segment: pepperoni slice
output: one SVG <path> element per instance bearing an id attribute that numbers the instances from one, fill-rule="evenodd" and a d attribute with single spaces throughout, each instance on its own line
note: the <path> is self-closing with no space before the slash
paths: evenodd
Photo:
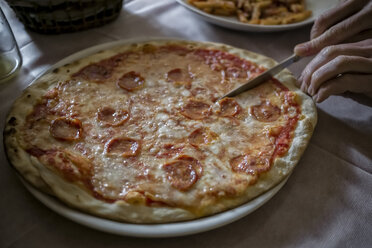
<path id="1" fill-rule="evenodd" d="M 182 143 L 181 145 L 165 144 L 162 148 L 156 155 L 157 158 L 170 158 L 175 156 L 179 154 L 184 149 L 184 145 Z"/>
<path id="2" fill-rule="evenodd" d="M 50 133 L 54 138 L 65 141 L 69 141 L 76 140 L 80 139 L 80 138 L 82 134 L 82 124 L 80 120 L 79 119 L 75 119 L 63 117 L 61 117 L 52 121 L 49 129 Z"/>
<path id="3" fill-rule="evenodd" d="M 181 191 L 186 191 L 190 189 L 197 181 L 201 175 L 202 171 L 202 168 L 198 160 L 188 156 L 179 156 L 175 161 L 163 165 L 163 169 L 166 173 L 167 177 L 173 187 Z"/>
<path id="4" fill-rule="evenodd" d="M 87 159 L 80 155 L 67 151 L 65 151 L 66 158 L 68 158 L 78 169 L 81 175 L 81 177 L 87 177 L 90 175 L 92 167 L 93 167 L 92 165 Z"/>
<path id="5" fill-rule="evenodd" d="M 202 167 L 199 161 L 196 159 L 190 156 L 186 155 L 182 155 L 178 157 L 177 156 L 177 160 L 180 160 L 185 161 L 193 165 L 193 167 L 196 171 L 199 178 L 201 177 L 202 173 Z"/>
<path id="6" fill-rule="evenodd" d="M 191 133 L 188 138 L 189 143 L 194 146 L 205 145 L 209 144 L 210 143 L 215 139 L 216 139 L 217 135 L 216 133 L 210 131 L 210 130 L 202 128 L 198 128 Z"/>
<path id="7" fill-rule="evenodd" d="M 210 107 L 207 103 L 201 102 L 203 101 L 190 100 L 186 105 L 182 107 L 180 113 L 184 116 L 190 119 L 199 120 L 203 119 L 209 115 L 210 113 Z"/>
<path id="8" fill-rule="evenodd" d="M 49 166 L 61 173 L 64 178 L 70 181 L 75 181 L 80 180 L 84 182 L 89 180 L 91 176 L 91 170 L 93 165 L 87 159 L 82 156 L 66 150 L 46 150 L 42 155 L 38 156 L 39 161 L 45 165 Z"/>
<path id="9" fill-rule="evenodd" d="M 97 119 L 102 123 L 106 125 L 113 126 L 118 126 L 123 124 L 129 118 L 129 114 L 127 111 L 123 110 L 116 111 L 116 110 L 110 107 L 104 107 L 100 109 L 99 109 L 97 113 Z"/>
<path id="10" fill-rule="evenodd" d="M 139 142 L 135 140 L 130 138 L 123 137 L 121 138 L 114 138 L 110 140 L 106 143 L 105 148 L 106 153 L 120 155 L 124 157 L 129 157 L 138 155 L 140 151 L 140 146 Z"/>
<path id="11" fill-rule="evenodd" d="M 170 71 L 166 74 L 166 77 L 167 81 L 173 83 L 177 86 L 185 85 L 186 88 L 190 88 L 191 86 L 191 78 L 188 72 L 185 71 L 179 68 L 177 68 Z"/>
<path id="12" fill-rule="evenodd" d="M 249 154 L 245 154 L 247 155 L 241 155 L 234 158 L 230 160 L 230 165 L 233 171 L 238 172 L 242 172 L 248 174 L 255 175 L 258 173 L 268 170 L 270 166 L 270 161 L 269 157 L 262 155 L 264 156 L 256 156 Z"/>
<path id="13" fill-rule="evenodd" d="M 202 95 L 205 95 L 207 92 L 207 88 L 200 87 L 196 87 L 194 88 L 190 91 L 193 96 L 200 95 L 198 94 Z"/>
<path id="14" fill-rule="evenodd" d="M 130 71 L 122 76 L 119 80 L 118 78 L 117 84 L 119 87 L 128 91 L 134 91 L 139 89 L 143 87 L 145 82 L 145 80 L 139 73 L 132 71 Z"/>
<path id="15" fill-rule="evenodd" d="M 231 98 L 223 98 L 218 102 L 219 104 L 220 109 L 219 110 L 217 113 L 221 116 L 226 117 L 232 117 L 236 115 L 241 111 L 241 107 L 240 106 L 236 101 L 235 99 Z"/>
<path id="16" fill-rule="evenodd" d="M 112 75 L 112 69 L 106 66 L 99 64 L 90 64 L 82 69 L 76 73 L 71 76 L 76 77 L 81 77 L 88 80 L 92 80 L 97 82 L 101 82 L 111 77 Z"/>
<path id="17" fill-rule="evenodd" d="M 43 119 L 45 119 L 50 112 L 50 110 L 48 107 L 46 102 L 42 102 L 34 106 L 34 108 L 31 114 L 30 113 L 27 117 L 28 122 L 33 123 L 31 122 L 37 121 Z"/>
<path id="18" fill-rule="evenodd" d="M 227 67 L 225 71 L 226 72 L 226 76 L 232 78 L 240 78 L 247 77 L 247 73 L 244 73 L 244 70 L 240 69 L 242 68 L 234 67 Z"/>
<path id="19" fill-rule="evenodd" d="M 79 172 L 72 162 L 67 158 L 65 153 L 62 151 L 56 150 L 52 152 L 49 152 L 40 157 L 39 156 L 39 161 L 43 164 L 47 166 L 52 168 L 58 172 L 67 180 L 71 182 L 77 181 L 79 178 Z"/>
<path id="20" fill-rule="evenodd" d="M 41 149 L 37 147 L 33 147 L 28 149 L 27 148 L 26 152 L 35 157 L 40 157 L 46 154 L 46 151 Z"/>
<path id="21" fill-rule="evenodd" d="M 281 111 L 279 107 L 272 105 L 269 101 L 265 101 L 258 105 L 252 106 L 251 109 L 251 113 L 256 120 L 263 122 L 272 122 L 276 120 L 280 117 Z"/>

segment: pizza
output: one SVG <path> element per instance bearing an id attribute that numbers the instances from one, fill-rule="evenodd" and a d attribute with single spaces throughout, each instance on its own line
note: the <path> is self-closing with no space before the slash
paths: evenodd
<path id="1" fill-rule="evenodd" d="M 286 70 L 262 84 L 233 98 L 220 98 L 226 93 L 273 66 L 275 62 L 267 57 L 223 44 L 173 40 L 156 40 L 136 43 L 126 43 L 103 50 L 54 69 L 37 79 L 14 103 L 7 118 L 4 134 L 4 141 L 8 159 L 24 179 L 42 191 L 56 197 L 69 206 L 91 214 L 114 220 L 135 223 L 163 223 L 190 220 L 219 213 L 246 203 L 274 187 L 289 175 L 300 158 L 308 143 L 316 123 L 316 110 L 312 100 L 295 86 L 293 76 Z"/>

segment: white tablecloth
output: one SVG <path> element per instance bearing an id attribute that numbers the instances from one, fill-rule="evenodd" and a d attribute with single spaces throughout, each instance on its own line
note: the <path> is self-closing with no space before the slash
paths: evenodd
<path id="1" fill-rule="evenodd" d="M 311 141 L 300 162 L 286 184 L 278 194 L 266 204 L 253 213 L 238 221 L 223 227 L 203 233 L 184 237 L 163 239 L 145 239 L 124 237 L 103 233 L 80 225 L 66 219 L 50 210 L 34 198 L 23 186 L 6 160 L 2 144 L 0 156 L 0 247 L 162 247 L 245 247 L 372 247 L 372 100 L 359 95 L 351 96 L 333 96 L 318 106 L 318 124 Z M 295 44 L 306 41 L 309 36 L 310 26 L 291 31 L 275 33 L 247 33 L 225 29 L 204 22 L 172 0 L 142 0 L 128 1 L 118 19 L 114 22 L 102 27 L 81 32 L 59 35 L 41 35 L 25 29 L 5 3 L 1 0 L 0 5 L 7 17 L 14 32 L 24 60 L 20 73 L 8 83 L 0 86 L 0 129 L 3 129 L 6 114 L 14 100 L 35 77 L 50 66 L 66 56 L 93 45 L 116 40 L 138 37 L 173 37 L 204 41 L 220 42 L 254 51 L 280 60 L 290 55 Z M 289 67 L 295 75 L 299 75 L 309 58 Z"/>

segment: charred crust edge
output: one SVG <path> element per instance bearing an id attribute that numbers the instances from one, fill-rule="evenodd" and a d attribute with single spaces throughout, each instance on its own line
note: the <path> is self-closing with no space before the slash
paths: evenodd
<path id="1" fill-rule="evenodd" d="M 17 121 L 16 117 L 12 116 L 8 121 L 8 124 L 12 126 L 16 126 L 17 125 Z"/>

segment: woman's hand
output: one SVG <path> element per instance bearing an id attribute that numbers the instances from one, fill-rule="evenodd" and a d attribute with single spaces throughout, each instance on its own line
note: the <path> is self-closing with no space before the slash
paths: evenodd
<path id="1" fill-rule="evenodd" d="M 295 53 L 301 56 L 317 55 L 306 67 L 300 76 L 299 81 L 302 90 L 312 96 L 316 102 L 321 102 L 331 95 L 338 94 L 348 91 L 367 94 L 372 96 L 372 0 L 350 0 L 344 2 L 339 6 L 326 12 L 318 18 L 315 22 L 311 32 L 311 41 L 295 46 Z"/>

